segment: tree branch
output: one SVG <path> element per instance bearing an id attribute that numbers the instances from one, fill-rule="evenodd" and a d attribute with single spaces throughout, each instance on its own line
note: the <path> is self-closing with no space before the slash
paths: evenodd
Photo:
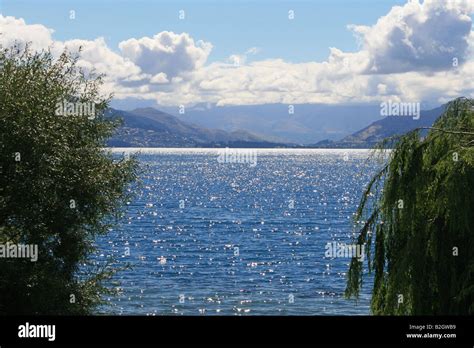
<path id="1" fill-rule="evenodd" d="M 455 134 L 472 135 L 474 136 L 474 133 L 472 132 L 468 132 L 456 131 L 446 130 L 441 128 L 431 127 L 419 127 L 414 130 L 417 130 L 425 129 L 439 131 L 447 133 Z"/>

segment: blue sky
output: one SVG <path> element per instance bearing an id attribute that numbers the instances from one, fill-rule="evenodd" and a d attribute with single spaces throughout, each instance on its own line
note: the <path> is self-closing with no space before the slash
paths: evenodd
<path id="1" fill-rule="evenodd" d="M 439 105 L 460 96 L 474 97 L 474 79 L 465 78 L 474 75 L 474 34 L 472 23 L 474 0 L 324 0 L 302 1 L 255 0 L 251 1 L 209 0 L 182 1 L 120 0 L 1 0 L 2 4 L 0 19 L 0 45 L 8 46 L 18 42 L 31 42 L 33 49 L 50 49 L 57 56 L 65 49 L 71 52 L 82 49 L 79 64 L 86 72 L 92 70 L 106 74 L 104 90 L 113 94 L 116 100 L 146 100 L 163 106 L 192 105 L 203 103 L 222 105 L 243 105 L 277 103 L 288 104 L 320 103 L 329 104 L 379 103 L 388 101 L 417 102 Z M 185 20 L 179 20 L 179 10 L 185 10 Z M 290 10 L 294 11 L 294 20 L 287 18 Z M 75 11 L 75 19 L 70 19 L 70 11 Z"/>
<path id="2" fill-rule="evenodd" d="M 352 33 L 347 28 L 347 24 L 357 24 L 372 25 L 394 5 L 404 4 L 404 1 L 369 0 L 333 0 L 289 1 L 269 0 L 251 1 L 209 0 L 205 1 L 109 0 L 3 0 L 2 14 L 22 18 L 29 24 L 39 23 L 55 30 L 53 37 L 61 41 L 78 38 L 91 40 L 103 36 L 110 48 L 116 50 L 119 42 L 132 37 L 152 36 L 157 33 L 166 30 L 178 33 L 187 32 L 196 40 L 211 41 L 214 47 L 208 59 L 209 62 L 225 59 L 231 55 L 243 53 L 252 46 L 260 49 L 253 59 L 279 58 L 292 62 L 321 61 L 328 57 L 330 47 L 336 47 L 345 51 L 357 51 L 357 44 Z M 295 21 L 288 21 L 288 13 L 290 9 L 295 11 Z M 186 20 L 178 20 L 178 10 L 185 10 Z M 69 20 L 69 10 L 75 10 L 76 20 Z"/>

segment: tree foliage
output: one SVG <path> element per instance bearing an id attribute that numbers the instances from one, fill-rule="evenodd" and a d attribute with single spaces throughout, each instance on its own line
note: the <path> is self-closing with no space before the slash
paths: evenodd
<path id="1" fill-rule="evenodd" d="M 369 272 L 374 272 L 374 279 L 371 309 L 374 314 L 401 315 L 429 315 L 474 314 L 474 101 L 466 98 L 460 98 L 448 103 L 444 113 L 425 136 L 423 129 L 417 129 L 396 139 L 389 139 L 377 148 L 382 152 L 389 144 L 392 149 L 387 163 L 370 182 L 363 196 L 356 214 L 356 220 L 363 220 L 363 225 L 358 234 L 357 243 L 367 245 L 366 249 Z M 358 296 L 363 280 L 363 268 L 360 262 L 353 258 L 349 267 L 346 296 Z"/>
<path id="2" fill-rule="evenodd" d="M 0 314 L 88 314 L 97 305 L 101 303 L 102 294 L 107 291 L 101 281 L 113 273 L 113 268 L 107 267 L 86 273 L 90 253 L 94 251 L 93 243 L 96 236 L 106 233 L 109 227 L 120 214 L 127 195 L 127 185 L 136 178 L 136 159 L 118 161 L 104 150 L 106 140 L 114 131 L 119 122 L 104 118 L 103 114 L 111 98 L 100 93 L 103 77 L 92 74 L 86 75 L 77 65 L 78 57 L 66 52 L 56 59 L 49 51 L 33 52 L 27 47 L 16 46 L 0 49 L 0 123 L 0 244 L 10 243 L 28 245 L 37 245 L 39 250 L 37 263 L 26 259 L 0 258 Z M 56 114 L 57 104 L 64 101 L 79 103 L 93 103 L 95 108 L 95 118 L 83 116 L 63 116 Z"/>

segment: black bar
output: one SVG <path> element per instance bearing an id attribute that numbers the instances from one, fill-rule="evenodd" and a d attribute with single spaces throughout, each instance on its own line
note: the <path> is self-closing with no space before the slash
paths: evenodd
<path id="1" fill-rule="evenodd" d="M 91 344 L 105 345 L 112 344 L 123 344 L 134 346 L 154 343 L 191 344 L 220 344 L 224 343 L 267 344 L 271 343 L 296 344 L 306 343 L 315 344 L 342 344 L 346 345 L 363 344 L 396 344 L 423 345 L 474 346 L 474 325 L 473 317 L 450 316 L 428 317 L 379 317 L 373 316 L 351 317 L 256 317 L 208 317 L 204 316 L 158 317 L 123 316 L 57 317 L 32 316 L 28 317 L 6 316 L 0 318 L 0 344 L 1 348 L 19 345 L 54 345 L 74 344 L 78 345 Z M 18 338 L 20 325 L 28 323 L 37 325 L 55 325 L 55 340 L 51 342 L 46 338 Z M 407 334 L 423 334 L 456 334 L 455 338 L 441 337 L 408 338 Z"/>

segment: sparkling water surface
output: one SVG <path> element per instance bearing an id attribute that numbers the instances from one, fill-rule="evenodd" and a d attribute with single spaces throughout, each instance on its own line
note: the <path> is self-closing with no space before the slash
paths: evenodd
<path id="1" fill-rule="evenodd" d="M 98 252 L 94 257 L 100 263 L 113 256 L 120 267 L 127 265 L 132 267 L 118 273 L 110 284 L 120 291 L 119 296 L 110 298 L 112 305 L 101 309 L 101 313 L 115 314 L 170 315 L 369 315 L 370 277 L 365 285 L 358 301 L 345 299 L 344 294 L 349 258 L 325 257 L 326 244 L 335 241 L 351 244 L 353 235 L 353 215 L 365 186 L 377 168 L 373 161 L 367 161 L 369 150 L 285 149 L 256 149 L 257 163 L 221 163 L 217 160 L 220 149 L 141 149 L 138 157 L 143 170 L 138 187 L 134 188 L 135 198 L 127 203 L 126 218 L 107 235 L 97 239 Z M 117 156 L 138 149 L 113 149 Z"/>

